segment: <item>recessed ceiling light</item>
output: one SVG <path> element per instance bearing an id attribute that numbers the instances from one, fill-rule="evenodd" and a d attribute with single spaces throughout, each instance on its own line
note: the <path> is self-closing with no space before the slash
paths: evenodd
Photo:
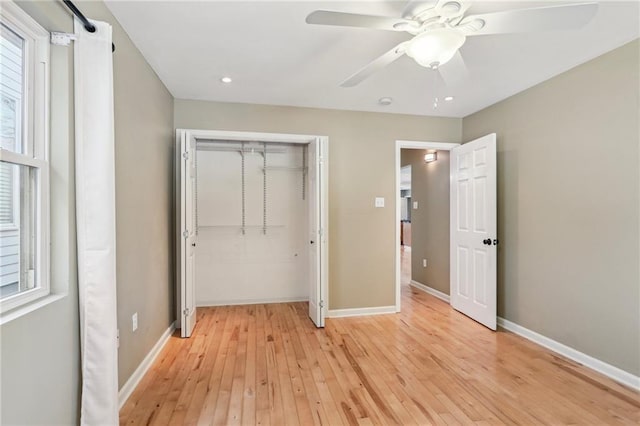
<path id="1" fill-rule="evenodd" d="M 443 99 L 446 101 L 451 101 L 455 98 L 452 96 L 447 96 Z"/>
<path id="2" fill-rule="evenodd" d="M 227 83 L 227 84 L 232 82 L 232 79 L 229 77 L 225 76 L 220 79 L 221 82 L 226 83 Z"/>
<path id="3" fill-rule="evenodd" d="M 393 99 L 390 97 L 383 97 L 378 100 L 378 103 L 383 106 L 388 106 L 392 104 Z"/>

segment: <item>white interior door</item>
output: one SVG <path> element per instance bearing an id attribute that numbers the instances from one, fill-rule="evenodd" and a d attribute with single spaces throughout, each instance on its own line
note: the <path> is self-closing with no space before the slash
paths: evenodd
<path id="1" fill-rule="evenodd" d="M 196 237 L 195 208 L 196 160 L 196 139 L 186 131 L 182 131 L 181 137 L 180 197 L 180 207 L 181 211 L 180 218 L 181 229 L 180 240 L 180 261 L 181 265 L 180 286 L 180 295 L 181 337 L 190 337 L 196 322 L 195 289 L 195 259 Z"/>
<path id="2" fill-rule="evenodd" d="M 451 216 L 450 224 L 451 228 L 451 288 L 450 300 L 452 307 L 493 330 L 496 328 L 497 282 L 497 209 L 496 186 L 496 134 L 491 134 L 452 149 L 450 158 L 451 164 L 451 186 L 450 190 Z"/>
<path id="3" fill-rule="evenodd" d="M 323 201 L 322 193 L 323 189 L 322 180 L 322 142 L 319 138 L 308 144 L 308 192 L 309 202 L 308 206 L 309 218 L 309 312 L 310 317 L 317 327 L 324 327 L 324 301 L 325 293 L 323 289 L 323 261 L 322 257 L 326 242 L 323 230 L 323 219 L 324 210 L 322 206 Z"/>

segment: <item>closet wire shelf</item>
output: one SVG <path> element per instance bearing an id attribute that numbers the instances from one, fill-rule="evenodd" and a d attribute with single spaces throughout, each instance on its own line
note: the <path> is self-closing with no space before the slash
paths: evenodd
<path id="1" fill-rule="evenodd" d="M 242 197 L 241 214 L 241 225 L 198 225 L 198 218 L 196 210 L 196 233 L 198 228 L 240 228 L 243 236 L 248 228 L 261 228 L 264 235 L 266 235 L 269 228 L 282 228 L 286 225 L 267 225 L 267 173 L 270 171 L 283 171 L 302 172 L 302 199 L 306 200 L 306 178 L 308 171 L 306 164 L 307 152 L 307 146 L 302 146 L 302 167 L 282 166 L 267 166 L 267 153 L 283 153 L 287 151 L 283 148 L 273 148 L 267 147 L 267 142 L 262 142 L 261 146 L 253 146 L 247 147 L 247 144 L 252 145 L 252 141 L 239 141 L 239 146 L 226 146 L 216 145 L 212 143 L 198 141 L 196 145 L 196 150 L 211 151 L 225 151 L 238 152 L 241 157 L 241 193 Z M 263 160 L 263 223 L 261 226 L 253 225 L 246 225 L 246 201 L 245 197 L 246 193 L 245 186 L 245 154 L 262 154 Z M 197 178 L 196 180 L 196 198 L 197 196 Z M 291 145 L 282 143 L 282 145 Z"/>

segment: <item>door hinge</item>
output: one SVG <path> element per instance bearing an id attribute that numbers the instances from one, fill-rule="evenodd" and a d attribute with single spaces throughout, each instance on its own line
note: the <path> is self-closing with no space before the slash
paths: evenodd
<path id="1" fill-rule="evenodd" d="M 188 230 L 184 230 L 182 233 L 183 238 L 188 238 L 189 234 L 189 231 Z"/>
<path id="2" fill-rule="evenodd" d="M 183 315 L 188 316 L 189 316 L 190 312 L 190 310 L 191 309 L 187 308 L 183 310 Z"/>
<path id="3" fill-rule="evenodd" d="M 189 152 L 183 152 L 182 155 L 183 159 L 188 160 L 189 158 Z"/>
<path id="4" fill-rule="evenodd" d="M 320 228 L 318 232 L 319 235 L 322 236 L 324 235 L 324 229 L 322 228 Z"/>
<path id="5" fill-rule="evenodd" d="M 320 308 L 324 308 L 324 301 L 322 300 L 320 300 L 319 304 Z"/>

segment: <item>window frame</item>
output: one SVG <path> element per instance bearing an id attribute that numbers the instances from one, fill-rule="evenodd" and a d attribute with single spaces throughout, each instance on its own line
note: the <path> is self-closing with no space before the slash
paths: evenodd
<path id="1" fill-rule="evenodd" d="M 16 201 L 20 201 L 20 192 L 19 183 L 17 179 L 12 180 L 12 202 L 15 206 L 12 206 L 12 219 L 11 223 L 0 223 L 0 233 L 3 232 L 18 231 L 20 228 L 20 216 L 17 209 L 15 207 Z"/>
<path id="2" fill-rule="evenodd" d="M 0 11 L 0 22 L 24 40 L 23 53 L 24 57 L 23 90 L 24 98 L 21 103 L 21 113 L 22 121 L 20 131 L 24 148 L 23 154 L 0 149 L 0 161 L 30 167 L 35 171 L 35 202 L 33 206 L 36 228 L 34 233 L 33 248 L 35 256 L 35 274 L 33 288 L 0 299 L 0 315 L 4 316 L 51 294 L 50 275 L 50 208 L 49 143 L 49 95 L 50 33 L 13 2 L 4 2 Z"/>
<path id="3" fill-rule="evenodd" d="M 0 232 L 18 231 L 20 228 L 20 216 L 18 213 L 19 209 L 15 209 L 16 202 L 20 200 L 20 196 L 19 179 L 13 179 L 12 203 L 14 204 L 12 207 L 12 223 L 0 223 Z M 0 88 L 0 96 L 5 97 L 14 102 L 15 106 L 15 110 L 16 120 L 22 123 L 26 122 L 23 118 L 24 114 L 23 107 L 23 99 L 16 99 L 10 92 L 5 92 L 1 86 Z M 15 130 L 16 142 L 22 141 L 23 126 L 18 126 Z M 24 86 L 24 73 L 22 76 L 22 86 Z"/>

